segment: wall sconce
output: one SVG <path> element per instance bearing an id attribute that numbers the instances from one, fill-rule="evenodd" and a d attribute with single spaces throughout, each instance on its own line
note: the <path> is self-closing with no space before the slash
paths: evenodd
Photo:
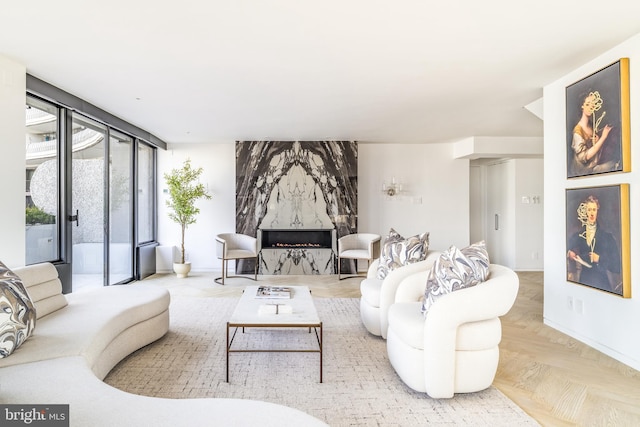
<path id="1" fill-rule="evenodd" d="M 402 185 L 401 183 L 396 181 L 395 177 L 392 177 L 390 183 L 385 182 L 384 180 L 382 187 L 382 192 L 384 193 L 389 197 L 393 197 L 399 195 L 402 191 Z"/>

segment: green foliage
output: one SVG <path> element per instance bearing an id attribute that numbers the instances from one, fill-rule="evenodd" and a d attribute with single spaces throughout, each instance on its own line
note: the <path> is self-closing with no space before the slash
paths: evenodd
<path id="1" fill-rule="evenodd" d="M 35 206 L 31 207 L 26 207 L 26 225 L 43 224 L 55 224 L 55 216 L 48 214 L 42 210 Z"/>
<path id="2" fill-rule="evenodd" d="M 164 178 L 168 186 L 169 194 L 169 199 L 166 203 L 170 210 L 168 217 L 181 226 L 181 263 L 185 262 L 185 253 L 184 242 L 185 230 L 190 224 L 194 224 L 199 213 L 200 209 L 195 206 L 195 202 L 202 198 L 211 199 L 203 184 L 199 182 L 199 178 L 202 172 L 202 168 L 192 168 L 190 159 L 186 159 L 181 169 L 174 169 L 169 173 L 164 173 Z"/>

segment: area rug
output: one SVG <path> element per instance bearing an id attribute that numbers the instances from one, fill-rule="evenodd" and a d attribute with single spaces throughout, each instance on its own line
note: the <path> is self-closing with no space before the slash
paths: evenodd
<path id="1" fill-rule="evenodd" d="M 276 403 L 299 409 L 334 426 L 458 426 L 462 425 L 491 426 L 538 425 L 535 421 L 494 387 L 478 393 L 458 395 L 451 399 L 431 399 L 426 394 L 413 391 L 404 385 L 388 361 L 385 340 L 371 335 L 362 326 L 359 315 L 359 300 L 351 298 L 313 298 L 324 327 L 324 344 L 323 383 L 319 383 L 319 355 L 315 353 L 231 353 L 229 384 L 225 380 L 226 323 L 237 303 L 238 298 L 203 298 L 172 295 L 170 332 L 160 340 L 132 354 L 117 365 L 105 379 L 106 383 L 128 392 L 149 396 L 169 398 L 199 398 L 208 397 L 253 399 Z M 284 345 L 299 348 L 313 348 L 315 336 L 304 329 L 247 329 L 244 334 L 239 333 L 234 346 L 241 348 L 279 348 Z"/>

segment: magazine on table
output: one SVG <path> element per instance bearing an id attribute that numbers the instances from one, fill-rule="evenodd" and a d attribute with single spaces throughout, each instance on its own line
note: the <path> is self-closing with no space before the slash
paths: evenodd
<path id="1" fill-rule="evenodd" d="M 271 299 L 289 299 L 291 296 L 291 288 L 287 287 L 267 286 L 259 286 L 257 291 L 256 298 Z"/>

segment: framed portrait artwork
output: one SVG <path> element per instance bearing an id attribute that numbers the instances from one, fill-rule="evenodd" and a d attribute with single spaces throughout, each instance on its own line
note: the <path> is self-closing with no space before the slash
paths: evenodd
<path id="1" fill-rule="evenodd" d="M 567 162 L 567 178 L 572 178 L 612 172 L 627 172 L 631 170 L 630 157 L 629 58 L 622 58 L 616 62 L 566 87 L 566 140 Z"/>
<path id="2" fill-rule="evenodd" d="M 617 185 L 571 189 L 566 189 L 566 246 L 567 280 L 621 296 L 630 299 L 630 257 L 629 214 L 629 184 Z"/>

